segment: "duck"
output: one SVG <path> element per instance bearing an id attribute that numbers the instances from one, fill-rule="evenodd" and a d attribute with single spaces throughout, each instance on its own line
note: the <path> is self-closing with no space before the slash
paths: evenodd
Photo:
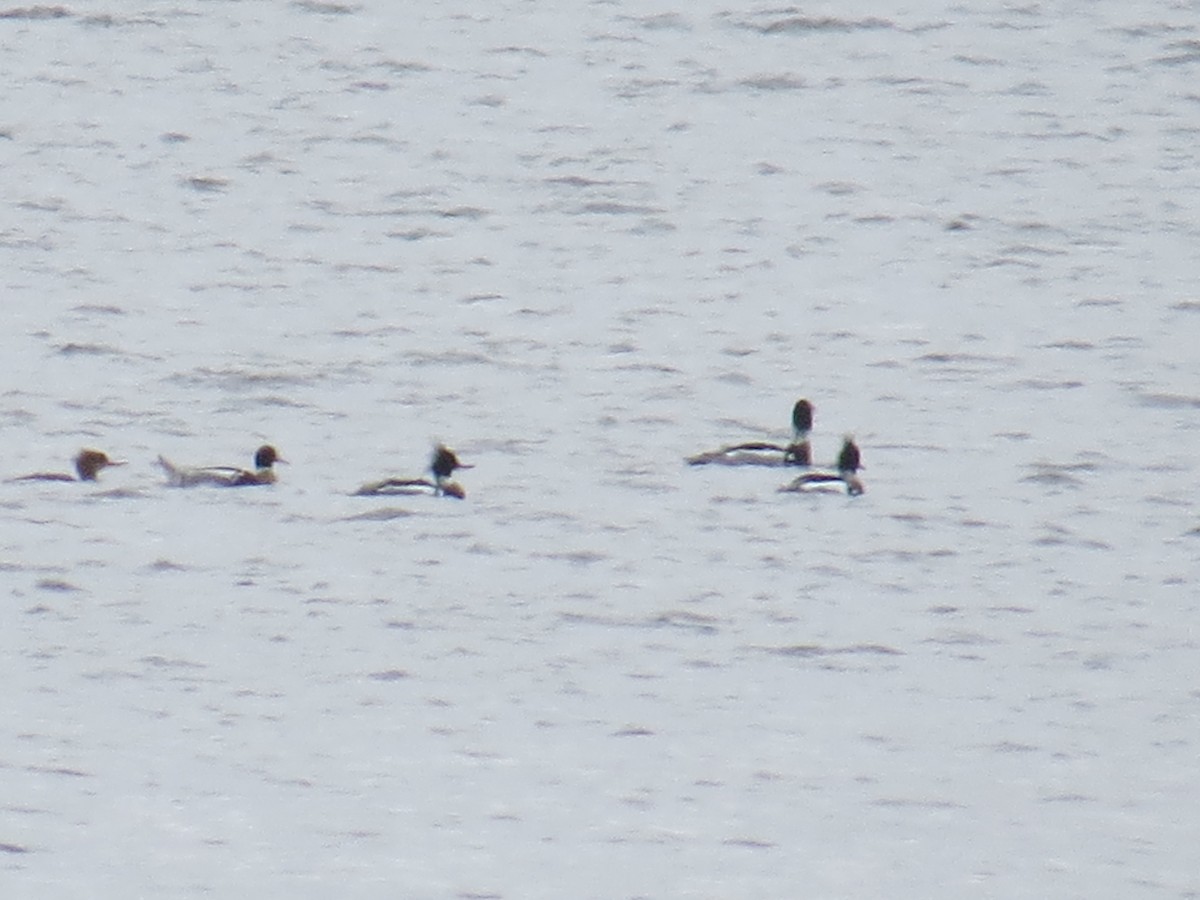
<path id="1" fill-rule="evenodd" d="M 432 480 L 425 478 L 412 478 L 408 479 L 388 478 L 362 485 L 353 495 L 360 496 L 425 493 L 458 499 L 465 499 L 465 489 L 458 483 L 449 479 L 456 470 L 473 468 L 474 466 L 462 463 L 454 452 L 443 444 L 438 444 L 434 449 L 429 468 L 434 477 Z"/>
<path id="2" fill-rule="evenodd" d="M 852 435 L 845 435 L 836 464 L 836 472 L 819 471 L 806 473 L 794 479 L 791 483 L 780 488 L 780 492 L 802 492 L 810 485 L 826 483 L 840 482 L 844 484 L 848 495 L 857 496 L 865 493 L 865 488 L 857 473 L 861 466 L 861 452 Z"/>
<path id="3" fill-rule="evenodd" d="M 186 468 L 177 466 L 162 456 L 158 456 L 158 462 L 166 474 L 170 485 L 180 487 L 207 485 L 226 487 L 236 487 L 273 484 L 276 480 L 276 474 L 273 467 L 275 463 L 287 463 L 272 445 L 261 445 L 254 455 L 254 469 L 250 470 L 232 466 L 221 466 Z"/>
<path id="4" fill-rule="evenodd" d="M 793 436 L 791 442 L 785 446 L 769 442 L 748 442 L 727 446 L 690 457 L 685 461 L 692 466 L 712 463 L 731 466 L 740 465 L 793 466 L 806 467 L 811 466 L 811 449 L 809 438 L 813 423 L 814 407 L 809 400 L 802 398 L 796 401 L 792 409 L 792 426 Z"/>
<path id="5" fill-rule="evenodd" d="M 106 453 L 98 450 L 85 448 L 78 453 L 74 459 L 74 465 L 77 477 L 67 473 L 47 472 L 32 473 L 11 479 L 11 481 L 29 481 L 92 482 L 97 481 L 98 473 L 108 467 L 125 465 L 124 461 L 111 459 Z"/>

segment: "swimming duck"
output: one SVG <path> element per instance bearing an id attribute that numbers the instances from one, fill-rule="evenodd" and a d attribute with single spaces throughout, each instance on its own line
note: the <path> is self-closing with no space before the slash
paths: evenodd
<path id="1" fill-rule="evenodd" d="M 813 422 L 814 407 L 808 400 L 801 398 L 794 404 L 792 412 L 793 440 L 787 446 L 766 442 L 748 442 L 724 447 L 687 458 L 688 465 L 702 465 L 712 463 L 733 466 L 737 465 L 796 466 L 811 466 L 811 450 L 809 438 Z"/>
<path id="2" fill-rule="evenodd" d="M 250 470 L 229 466 L 221 466 L 190 468 L 178 467 L 162 456 L 158 456 L 158 463 L 165 471 L 170 485 L 180 487 L 207 485 L 231 487 L 273 484 L 276 480 L 276 474 L 273 468 L 273 464 L 286 462 L 271 445 L 263 445 L 256 452 L 254 458 L 254 469 Z"/>
<path id="3" fill-rule="evenodd" d="M 860 495 L 865 492 L 865 488 L 857 475 L 857 471 L 861 466 L 861 453 L 852 436 L 846 435 L 836 464 L 838 472 L 810 472 L 800 476 L 779 490 L 783 492 L 803 492 L 809 485 L 834 482 L 844 482 L 848 494 L 852 496 Z"/>
<path id="4" fill-rule="evenodd" d="M 442 496 L 465 499 L 465 489 L 456 482 L 449 480 L 454 471 L 474 467 L 461 462 L 453 451 L 440 443 L 434 450 L 430 465 L 430 470 L 434 477 L 432 481 L 425 478 L 404 479 L 390 478 L 362 485 L 354 494 L 358 496 L 401 494 L 431 493 L 435 496 Z"/>
<path id="5" fill-rule="evenodd" d="M 81 481 L 96 481 L 98 473 L 103 469 L 112 466 L 123 466 L 126 462 L 111 459 L 103 452 L 92 449 L 82 449 L 74 459 L 74 465 L 78 478 L 67 473 L 33 473 L 12 479 L 12 481 L 62 481 L 66 482 Z"/>

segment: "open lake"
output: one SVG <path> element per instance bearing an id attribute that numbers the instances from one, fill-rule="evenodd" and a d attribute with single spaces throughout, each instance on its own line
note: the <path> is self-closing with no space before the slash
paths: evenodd
<path id="1" fill-rule="evenodd" d="M 0 479 L 68 467 L 79 448 L 96 447 L 126 462 L 89 483 L 0 483 L 0 894 L 7 900 L 114 898 L 578 900 L 804 898 L 1198 898 L 1200 886 L 1200 4 L 1189 2 L 738 4 L 599 0 L 576 2 L 181 2 L 0 6 L 0 305 Z M 689 454 L 743 441 L 788 441 L 796 398 L 815 404 L 814 455 L 828 465 L 848 432 L 862 449 L 866 493 L 780 493 L 794 469 L 684 464 Z M 262 442 L 284 455 L 277 485 L 232 490 L 169 487 L 155 460 L 246 466 Z M 466 498 L 352 496 L 365 480 L 421 476 L 437 441 L 459 452 Z"/>

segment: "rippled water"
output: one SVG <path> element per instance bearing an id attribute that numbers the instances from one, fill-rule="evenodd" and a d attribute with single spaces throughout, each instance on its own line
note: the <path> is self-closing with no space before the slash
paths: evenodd
<path id="1" fill-rule="evenodd" d="M 87 6 L 0 7 L 3 304 L 3 476 L 67 466 L 78 447 L 98 446 L 129 461 L 92 484 L 0 484 L 5 701 L 0 740 L 0 875 L 4 896 L 699 897 L 1195 897 L 1200 576 L 1197 156 L 1200 42 L 1196 3 L 821 5 L 482 4 L 408 6 L 368 2 L 212 3 L 99 11 Z M 829 462 L 847 430 L 864 450 L 866 495 L 777 493 L 790 474 L 777 468 L 684 466 L 686 455 L 741 440 L 785 440 L 797 396 L 816 404 L 815 456 Z M 167 489 L 153 460 L 243 463 L 267 440 L 290 460 L 274 488 L 232 491 Z M 437 439 L 467 459 L 467 501 L 349 496 L 363 480 L 420 473 Z"/>

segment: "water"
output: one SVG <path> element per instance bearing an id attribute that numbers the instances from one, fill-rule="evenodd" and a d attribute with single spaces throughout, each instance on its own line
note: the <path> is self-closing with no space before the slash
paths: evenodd
<path id="1" fill-rule="evenodd" d="M 1195 3 L 813 7 L 640 4 L 627 0 L 553 8 L 518 3 L 406 9 L 379 3 L 206 4 L 107 12 L 51 6 L 0 9 L 8 101 L 1 117 L 5 475 L 66 466 L 78 447 L 95 445 L 130 461 L 94 485 L 6 484 L 0 494 L 5 697 L 0 755 L 0 882 L 5 896 L 704 897 L 1196 897 L 1198 488 L 1196 47 Z M 785 440 L 797 396 L 816 403 L 815 455 L 828 461 L 848 430 L 864 449 L 866 496 L 779 494 L 780 470 L 683 466 L 685 455 L 745 439 Z M 244 464 L 264 440 L 290 460 L 273 489 L 168 490 L 153 459 Z M 348 496 L 363 480 L 419 473 L 437 439 L 470 461 L 466 501 Z"/>

